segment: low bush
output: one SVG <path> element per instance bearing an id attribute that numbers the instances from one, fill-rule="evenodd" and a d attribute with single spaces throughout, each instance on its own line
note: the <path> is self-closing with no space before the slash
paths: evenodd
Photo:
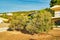
<path id="1" fill-rule="evenodd" d="M 52 20 L 51 17 L 52 17 L 50 12 L 49 12 L 45 10 L 39 10 L 41 11 L 37 11 L 26 13 L 25 12 L 20 14 L 21 13 L 14 13 L 14 14 L 10 23 L 11 23 L 10 27 L 15 29 L 12 30 L 17 30 L 21 31 L 22 30 L 26 31 L 31 34 L 44 32 L 49 32 L 47 31 L 51 30 L 53 24 L 51 20 Z"/>

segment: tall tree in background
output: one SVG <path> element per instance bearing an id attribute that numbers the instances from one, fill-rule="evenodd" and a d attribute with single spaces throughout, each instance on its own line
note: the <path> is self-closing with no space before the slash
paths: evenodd
<path id="1" fill-rule="evenodd" d="M 60 5 L 60 0 L 51 0 L 50 3 L 50 7 L 54 6 L 55 5 Z"/>

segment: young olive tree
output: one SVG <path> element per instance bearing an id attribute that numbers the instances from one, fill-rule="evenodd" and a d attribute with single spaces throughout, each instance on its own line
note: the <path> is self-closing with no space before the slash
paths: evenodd
<path id="1" fill-rule="evenodd" d="M 53 24 L 52 23 L 52 17 L 50 12 L 44 10 L 40 10 L 38 13 L 38 11 L 34 13 L 35 14 L 31 17 L 34 17 L 30 20 L 30 24 L 29 22 L 27 26 L 26 25 L 26 30 L 30 32 L 28 33 L 33 33 L 31 34 L 35 33 L 48 32 L 50 30 L 51 30 Z"/>
<path id="2" fill-rule="evenodd" d="M 21 14 L 17 14 L 17 13 L 13 15 L 11 22 L 10 28 L 14 30 L 17 30 L 22 31 L 20 30 L 26 31 L 31 34 L 44 32 L 49 32 L 47 31 L 51 30 L 53 24 L 52 23 L 52 18 L 51 13 L 45 10 L 39 10 L 41 11 L 37 11 L 26 13 L 28 14 L 23 13 Z"/>

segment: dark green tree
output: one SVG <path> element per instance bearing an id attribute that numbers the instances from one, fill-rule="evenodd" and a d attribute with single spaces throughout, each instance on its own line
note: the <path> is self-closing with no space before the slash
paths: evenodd
<path id="1" fill-rule="evenodd" d="M 60 0 L 51 0 L 50 3 L 50 7 L 54 6 L 55 5 L 60 5 Z"/>

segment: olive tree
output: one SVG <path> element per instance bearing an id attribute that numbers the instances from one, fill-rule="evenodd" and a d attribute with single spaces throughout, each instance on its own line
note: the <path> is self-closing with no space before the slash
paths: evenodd
<path id="1" fill-rule="evenodd" d="M 27 13 L 17 14 L 17 13 L 13 15 L 11 22 L 10 28 L 14 30 L 17 30 L 22 31 L 20 30 L 26 31 L 31 34 L 44 32 L 49 32 L 47 31 L 51 30 L 53 23 L 52 25 L 51 17 L 52 17 L 50 12 L 49 12 L 45 10 L 39 10 L 41 11 L 36 11 Z"/>

